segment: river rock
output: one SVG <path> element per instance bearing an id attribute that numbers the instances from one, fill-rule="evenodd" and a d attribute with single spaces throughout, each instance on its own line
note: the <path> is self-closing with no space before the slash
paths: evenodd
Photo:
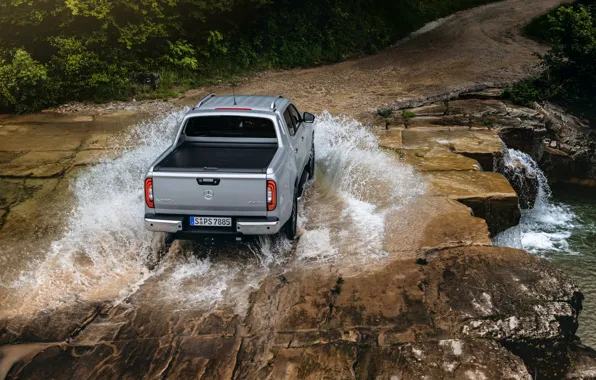
<path id="1" fill-rule="evenodd" d="M 456 171 L 426 173 L 426 177 L 432 185 L 432 191 L 437 194 L 446 195 L 466 205 L 472 209 L 475 216 L 485 219 L 493 236 L 509 228 L 517 225 L 521 217 L 518 196 L 504 176 L 498 173 L 472 171 L 468 172 Z"/>
<path id="2" fill-rule="evenodd" d="M 582 182 L 588 184 L 596 181 L 596 130 L 590 126 L 587 122 L 566 113 L 563 108 L 551 103 L 547 103 L 543 106 L 536 105 L 537 109 L 544 115 L 549 137 L 558 144 L 556 148 L 549 147 L 545 150 L 545 154 L 540 163 L 550 181 L 571 182 Z"/>
<path id="3" fill-rule="evenodd" d="M 82 327 L 72 327 L 74 338 L 39 349 L 38 353 L 15 363 L 8 376 L 13 379 L 134 377 L 143 374 L 149 377 L 182 378 L 198 373 L 211 378 L 390 378 L 395 375 L 404 378 L 505 378 L 516 379 L 545 378 L 563 374 L 574 367 L 570 365 L 582 296 L 574 284 L 551 264 L 518 250 L 492 246 L 470 246 L 422 252 L 423 260 L 416 260 L 416 256 L 391 256 L 382 263 L 364 268 L 346 268 L 334 273 L 324 268 L 313 268 L 309 271 L 286 271 L 282 277 L 268 276 L 250 296 L 250 307 L 245 314 L 235 314 L 225 307 L 209 310 L 150 302 L 151 286 L 159 286 L 159 281 L 149 283 L 124 304 L 97 313 Z M 541 347 L 560 347 L 549 352 Z M 586 371 L 586 364 L 576 370 Z"/>

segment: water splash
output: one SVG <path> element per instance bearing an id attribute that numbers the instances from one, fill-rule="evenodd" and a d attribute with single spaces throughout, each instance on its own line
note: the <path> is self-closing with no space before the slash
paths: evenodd
<path id="1" fill-rule="evenodd" d="M 184 109 L 164 117 L 144 122 L 135 127 L 124 141 L 126 148 L 119 158 L 104 161 L 81 172 L 70 186 L 76 202 L 68 217 L 66 232 L 63 237 L 54 242 L 42 260 L 32 263 L 30 269 L 10 284 L 0 284 L 10 294 L 4 301 L 12 307 L 2 309 L 0 316 L 7 317 L 89 301 L 122 301 L 141 288 L 154 289 L 152 294 L 162 299 L 195 307 L 212 307 L 223 302 L 246 306 L 247 295 L 274 269 L 283 272 L 285 266 L 300 265 L 305 260 L 322 263 L 349 257 L 366 258 L 383 256 L 384 218 L 388 211 L 402 208 L 424 192 L 425 184 L 411 167 L 402 163 L 378 147 L 378 137 L 359 123 L 346 117 L 334 117 L 324 111 L 315 125 L 318 181 L 307 189 L 306 204 L 299 209 L 300 223 L 305 232 L 297 245 L 281 237 L 263 237 L 254 243 L 216 252 L 199 245 L 176 243 L 163 259 L 159 257 L 163 249 L 163 236 L 146 231 L 143 225 L 143 179 L 147 168 L 171 143 L 181 120 L 188 109 Z M 158 263 L 156 270 L 149 270 L 147 263 Z"/>
<path id="2" fill-rule="evenodd" d="M 133 290 L 150 274 L 145 265 L 149 256 L 158 250 L 161 239 L 145 230 L 143 223 L 143 179 L 149 165 L 172 142 L 179 123 L 188 110 L 184 109 L 161 118 L 143 122 L 136 126 L 125 140 L 123 146 L 133 146 L 125 149 L 120 157 L 113 160 L 106 160 L 82 172 L 70 185 L 75 198 L 75 204 L 69 215 L 65 236 L 54 242 L 42 261 L 32 263 L 29 271 L 22 274 L 19 279 L 7 286 L 16 298 L 13 303 L 15 309 L 3 310 L 10 315 L 17 311 L 20 296 L 27 295 L 26 305 L 20 305 L 20 312 L 24 312 L 23 306 L 38 309 L 56 307 L 78 300 L 104 299 L 108 297 L 120 298 Z"/>
<path id="3" fill-rule="evenodd" d="M 574 223 L 575 215 L 568 207 L 558 204 L 552 200 L 552 192 L 545 175 L 538 165 L 528 154 L 509 148 L 504 158 L 504 169 L 510 176 L 519 176 L 522 172 L 518 169 L 523 168 L 526 175 L 537 178 L 537 185 L 536 198 L 533 208 L 526 210 L 522 210 L 522 217 L 519 225 L 500 234 L 494 238 L 494 244 L 502 246 L 508 246 L 527 250 L 532 253 L 542 255 L 549 252 L 569 252 L 569 245 L 568 240 L 571 236 Z"/>
<path id="4" fill-rule="evenodd" d="M 384 257 L 383 244 L 385 229 L 385 217 L 391 211 L 403 208 L 425 192 L 426 184 L 411 166 L 404 164 L 388 153 L 379 148 L 379 138 L 370 130 L 357 121 L 346 116 L 336 117 L 325 111 L 318 117 L 315 127 L 315 144 L 319 174 L 317 192 L 312 196 L 317 199 L 308 207 L 307 218 L 315 225 L 303 236 L 305 240 L 317 241 L 317 244 L 299 246 L 298 256 L 309 259 L 316 258 L 328 260 L 335 255 L 353 255 L 357 253 L 363 258 Z"/>

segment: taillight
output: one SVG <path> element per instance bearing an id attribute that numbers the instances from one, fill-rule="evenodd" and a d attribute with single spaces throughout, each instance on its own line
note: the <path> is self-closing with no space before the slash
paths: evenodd
<path id="1" fill-rule="evenodd" d="M 154 200 L 153 187 L 152 178 L 147 178 L 145 181 L 145 197 L 146 205 L 150 208 L 154 208 Z"/>
<path id="2" fill-rule="evenodd" d="M 268 180 L 267 183 L 267 211 L 271 211 L 275 210 L 277 203 L 277 197 L 276 184 L 273 180 Z"/>

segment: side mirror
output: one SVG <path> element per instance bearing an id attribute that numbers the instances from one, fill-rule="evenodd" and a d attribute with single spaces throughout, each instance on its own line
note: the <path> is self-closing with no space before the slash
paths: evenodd
<path id="1" fill-rule="evenodd" d="M 304 112 L 303 117 L 303 121 L 306 123 L 314 123 L 315 119 L 315 115 L 311 113 L 307 112 Z"/>

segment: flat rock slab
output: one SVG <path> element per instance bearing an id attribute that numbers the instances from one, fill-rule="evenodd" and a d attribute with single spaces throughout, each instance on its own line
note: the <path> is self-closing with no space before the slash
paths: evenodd
<path id="1" fill-rule="evenodd" d="M 425 176 L 431 185 L 431 192 L 438 195 L 444 195 L 461 202 L 472 208 L 474 215 L 486 219 L 490 232 L 494 235 L 518 224 L 521 217 L 518 195 L 504 176 L 498 173 L 473 171 L 466 172 L 460 171 L 447 171 L 445 172 L 434 172 L 426 173 Z"/>
<path id="2" fill-rule="evenodd" d="M 83 166 L 96 164 L 108 159 L 113 159 L 119 156 L 119 153 L 112 150 L 84 150 L 77 153 L 73 161 L 73 166 Z"/>
<path id="3" fill-rule="evenodd" d="M 410 112 L 418 116 L 442 116 L 446 114 L 447 108 L 445 104 L 441 103 L 434 103 L 426 105 L 420 107 L 404 110 L 404 112 Z"/>
<path id="4" fill-rule="evenodd" d="M 505 104 L 499 100 L 466 99 L 449 101 L 449 115 L 461 115 L 470 117 L 481 118 L 490 115 L 507 115 L 507 108 Z"/>
<path id="5" fill-rule="evenodd" d="M 0 164 L 0 176 L 19 177 L 52 177 L 64 172 L 71 164 L 72 152 L 58 151 L 38 151 L 27 153 L 4 164 Z"/>
<path id="6" fill-rule="evenodd" d="M 462 155 L 455 153 L 447 148 L 438 146 L 429 150 L 425 149 L 402 149 L 396 150 L 396 153 L 406 162 L 414 166 L 419 172 L 438 171 L 476 171 L 480 170 L 480 164 L 475 160 Z"/>
<path id="7" fill-rule="evenodd" d="M 489 88 L 484 90 L 473 92 L 464 93 L 459 95 L 459 99 L 474 99 L 497 100 L 501 98 L 504 89 L 498 88 Z"/>
<path id="8" fill-rule="evenodd" d="M 403 147 L 402 134 L 402 130 L 398 129 L 394 129 L 390 130 L 379 132 L 380 136 L 379 146 L 384 148 L 393 149 L 399 149 Z"/>
<path id="9" fill-rule="evenodd" d="M 489 171 L 493 171 L 495 163 L 502 159 L 505 148 L 497 133 L 493 131 L 483 131 L 462 129 L 450 130 L 426 130 L 422 129 L 412 130 L 409 129 L 402 132 L 403 147 L 406 149 L 431 149 L 435 147 L 442 147 L 463 155 L 478 161 L 483 169 Z"/>

